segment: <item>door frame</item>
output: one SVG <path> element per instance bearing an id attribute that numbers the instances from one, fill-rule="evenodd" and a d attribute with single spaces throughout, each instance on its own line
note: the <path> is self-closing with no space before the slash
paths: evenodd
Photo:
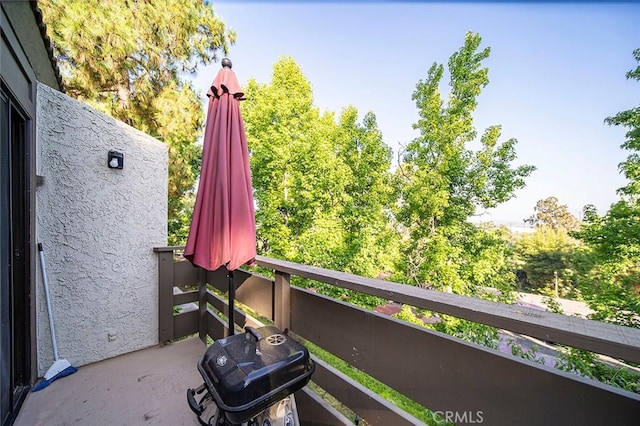
<path id="1" fill-rule="evenodd" d="M 4 276 L 8 281 L 1 284 L 6 287 L 3 291 L 2 309 L 8 324 L 5 324 L 10 347 L 6 349 L 9 361 L 7 382 L 2 385 L 10 391 L 8 410 L 1 414 L 5 424 L 12 424 L 33 382 L 33 350 L 35 334 L 34 322 L 32 318 L 33 272 L 33 230 L 31 218 L 33 207 L 31 193 L 32 169 L 31 165 L 33 132 L 32 121 L 21 109 L 4 83 L 0 83 L 0 96 L 7 107 L 0 119 L 4 122 L 6 134 L 2 135 L 1 148 L 8 167 L 1 176 L 3 189 L 8 191 L 5 207 L 7 234 L 4 241 L 8 264 L 0 266 L 6 269 Z"/>
<path id="2" fill-rule="evenodd" d="M 26 55 L 3 5 L 0 9 L 0 54 L 3 58 L 0 62 L 0 88 L 11 105 L 25 120 L 24 149 L 21 149 L 20 158 L 11 161 L 15 164 L 20 164 L 23 181 L 22 186 L 12 201 L 22 203 L 24 216 L 22 231 L 23 238 L 20 244 L 24 254 L 23 299 L 19 303 L 24 309 L 24 323 L 20 329 L 24 336 L 22 354 L 22 381 L 24 385 L 16 393 L 12 392 L 9 416 L 3 420 L 5 413 L 1 413 L 0 422 L 4 421 L 8 424 L 12 424 L 31 386 L 37 378 L 36 305 L 36 240 L 36 201 L 35 197 L 36 187 L 36 122 L 37 80 L 31 64 Z M 11 382 L 10 389 L 15 388 Z M 10 372 L 13 376 L 13 366 Z M 10 253 L 9 258 L 14 256 Z"/>

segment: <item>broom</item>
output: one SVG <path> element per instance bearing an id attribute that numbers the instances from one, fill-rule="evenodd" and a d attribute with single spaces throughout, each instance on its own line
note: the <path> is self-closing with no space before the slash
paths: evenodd
<path id="1" fill-rule="evenodd" d="M 76 372 L 77 368 L 73 366 L 65 359 L 59 358 L 56 341 L 53 317 L 47 276 L 42 244 L 38 242 L 38 248 L 46 298 L 50 330 L 55 361 L 45 374 L 43 379 L 33 387 L 32 392 L 35 392 L 45 388 L 54 381 L 60 378 L 65 377 Z"/>

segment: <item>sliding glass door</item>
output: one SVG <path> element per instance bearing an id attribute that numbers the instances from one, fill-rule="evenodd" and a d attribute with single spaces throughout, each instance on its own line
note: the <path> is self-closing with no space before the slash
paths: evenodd
<path id="1" fill-rule="evenodd" d="M 30 369 L 29 280 L 29 213 L 28 136 L 28 121 L 4 90 L 0 90 L 0 415 L 0 424 L 5 425 L 11 423 L 29 388 Z"/>

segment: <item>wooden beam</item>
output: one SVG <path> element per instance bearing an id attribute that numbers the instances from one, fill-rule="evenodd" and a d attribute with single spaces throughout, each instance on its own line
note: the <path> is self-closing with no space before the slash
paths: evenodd
<path id="1" fill-rule="evenodd" d="M 413 286 L 364 277 L 280 260 L 257 256 L 256 261 L 258 265 L 321 282 L 326 283 L 445 314 L 535 337 L 541 339 L 580 348 L 632 362 L 640 363 L 640 329 L 626 327 L 552 313 L 521 306 L 503 304 L 471 297 L 429 290 Z"/>
<path id="2" fill-rule="evenodd" d="M 292 287 L 291 331 L 431 410 L 437 412 L 465 413 L 479 423 L 479 415 L 487 425 L 533 424 L 633 424 L 640 416 L 640 395 L 604 384 L 478 345 L 323 296 L 314 292 Z M 329 393 L 335 392 L 332 388 L 326 388 Z"/>
<path id="3" fill-rule="evenodd" d="M 275 294 L 274 298 L 275 304 L 275 325 L 282 330 L 290 328 L 290 291 L 291 287 L 290 282 L 290 276 L 288 273 L 284 273 L 280 271 L 275 271 Z"/>
<path id="4" fill-rule="evenodd" d="M 313 382 L 327 391 L 340 402 L 354 412 L 369 425 L 378 425 L 382 426 L 393 425 L 414 425 L 422 423 L 420 420 L 403 411 L 396 406 L 351 378 L 316 357 L 312 357 L 316 364 L 316 369 L 312 377 Z"/>

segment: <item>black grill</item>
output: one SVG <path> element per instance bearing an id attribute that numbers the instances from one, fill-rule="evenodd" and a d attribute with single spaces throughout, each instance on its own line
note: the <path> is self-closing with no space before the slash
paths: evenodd
<path id="1" fill-rule="evenodd" d="M 208 348 L 197 367 L 204 380 L 206 387 L 220 410 L 231 424 L 238 424 L 246 422 L 268 407 L 305 386 L 308 382 L 315 369 L 315 365 L 310 358 L 308 350 L 288 334 L 287 330 L 283 331 L 274 326 L 266 326 L 256 329 L 247 327 L 245 333 L 218 340 Z"/>

